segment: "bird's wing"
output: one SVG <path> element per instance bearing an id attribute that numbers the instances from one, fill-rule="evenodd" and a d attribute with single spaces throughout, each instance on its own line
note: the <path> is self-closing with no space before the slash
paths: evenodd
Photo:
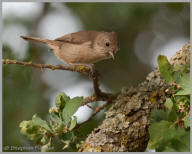
<path id="1" fill-rule="evenodd" d="M 80 44 L 90 41 L 94 41 L 95 37 L 97 36 L 99 32 L 95 31 L 78 31 L 80 32 L 71 33 L 55 39 L 55 41 L 66 42 L 74 44 Z"/>

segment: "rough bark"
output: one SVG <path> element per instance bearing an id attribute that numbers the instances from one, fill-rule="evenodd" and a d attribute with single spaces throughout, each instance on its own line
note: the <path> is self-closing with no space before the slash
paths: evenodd
<path id="1" fill-rule="evenodd" d="M 159 68 L 155 68 L 154 71 L 148 74 L 145 81 L 141 83 L 136 87 L 126 88 L 122 88 L 121 92 L 116 99 L 111 107 L 106 113 L 106 118 L 99 127 L 94 129 L 81 146 L 79 151 L 88 152 L 102 152 L 100 151 L 109 152 L 122 152 L 131 151 L 129 152 L 138 151 L 145 151 L 149 140 L 149 135 L 148 130 L 150 123 L 150 119 L 151 111 L 155 108 L 163 108 L 167 95 L 166 90 L 170 85 L 163 80 L 160 76 Z M 183 65 L 190 62 L 190 44 L 187 44 L 170 59 L 170 62 L 173 66 L 178 65 Z"/>

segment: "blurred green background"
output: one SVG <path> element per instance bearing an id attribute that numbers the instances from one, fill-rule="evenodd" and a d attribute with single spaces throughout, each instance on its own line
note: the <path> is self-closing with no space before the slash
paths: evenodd
<path id="1" fill-rule="evenodd" d="M 109 92 L 117 92 L 124 86 L 128 87 L 133 86 L 144 80 L 146 75 L 157 65 L 156 61 L 157 55 L 162 54 L 170 57 L 186 43 L 190 40 L 190 7 L 189 3 L 23 3 L 3 2 L 3 59 L 15 59 L 23 61 L 32 61 L 36 63 L 59 64 L 63 64 L 50 52 L 46 46 L 33 43 L 28 43 L 18 36 L 23 35 L 37 36 L 50 39 L 54 39 L 68 33 L 83 30 L 114 31 L 118 34 L 120 41 L 120 49 L 117 53 L 114 62 L 112 59 L 106 60 L 96 63 L 96 68 L 101 73 L 100 78 L 101 90 Z M 55 98 L 58 93 L 62 91 L 72 97 L 79 96 L 88 96 L 93 92 L 91 80 L 87 77 L 73 72 L 44 70 L 15 65 L 3 65 L 3 146 L 31 146 L 33 144 L 20 134 L 19 123 L 24 120 L 30 120 L 33 114 L 37 113 L 41 118 L 46 119 L 49 107 L 54 105 Z M 80 128 L 85 136 L 103 120 L 104 114 L 100 113 L 97 117 Z M 87 107 L 83 107 L 78 113 L 79 122 L 81 122 L 89 117 L 92 112 Z M 16 149 L 9 149 L 6 151 L 20 151 Z"/>

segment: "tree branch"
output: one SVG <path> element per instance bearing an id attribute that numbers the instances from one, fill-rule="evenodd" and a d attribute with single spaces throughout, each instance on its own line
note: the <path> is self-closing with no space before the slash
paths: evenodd
<path id="1" fill-rule="evenodd" d="M 145 151 L 148 143 L 149 137 L 148 127 L 150 126 L 150 119 L 151 111 L 155 108 L 164 108 L 164 103 L 166 98 L 169 94 L 165 90 L 171 86 L 161 78 L 158 68 L 156 68 L 153 72 L 149 73 L 145 81 L 141 83 L 136 87 L 127 88 L 123 88 L 118 96 L 113 100 L 114 102 L 110 108 L 106 113 L 106 117 L 102 124 L 96 128 L 89 134 L 87 138 L 81 146 L 79 151 L 84 152 L 124 152 L 131 151 L 129 152 L 140 151 Z M 178 65 L 184 65 L 190 63 L 190 44 L 187 44 L 178 52 L 171 58 L 170 62 L 173 66 Z"/>

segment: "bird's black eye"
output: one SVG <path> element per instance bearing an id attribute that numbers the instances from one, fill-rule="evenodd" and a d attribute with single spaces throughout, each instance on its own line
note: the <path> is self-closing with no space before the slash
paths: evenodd
<path id="1" fill-rule="evenodd" d="M 107 43 L 104 45 L 109 46 L 110 45 L 109 42 L 105 42 Z"/>

